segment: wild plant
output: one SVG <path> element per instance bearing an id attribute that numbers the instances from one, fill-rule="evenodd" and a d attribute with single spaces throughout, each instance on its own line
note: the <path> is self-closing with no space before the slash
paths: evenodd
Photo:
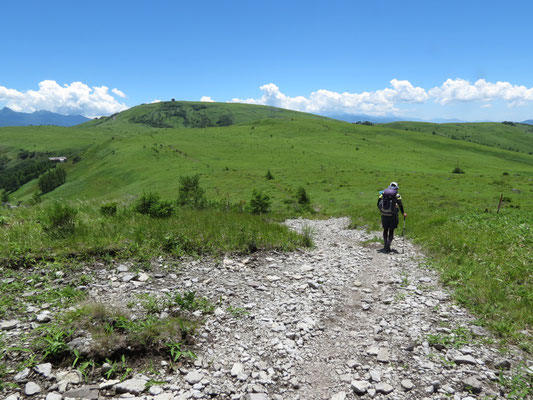
<path id="1" fill-rule="evenodd" d="M 188 358 L 192 360 L 197 358 L 196 354 L 193 352 L 189 350 L 185 351 L 180 348 L 184 344 L 180 342 L 169 342 L 171 343 L 166 343 L 166 347 L 167 347 L 170 354 L 171 359 L 173 362 L 177 362 L 181 357 Z"/>
<path id="2" fill-rule="evenodd" d="M 182 207 L 187 207 L 198 210 L 207 207 L 207 201 L 205 197 L 205 190 L 200 187 L 199 180 L 199 175 L 194 175 L 192 176 L 181 176 L 179 180 L 180 182 L 179 193 L 177 201 L 177 204 Z"/>
<path id="3" fill-rule="evenodd" d="M 44 210 L 43 221 L 43 230 L 52 237 L 57 238 L 64 238 L 74 233 L 76 220 L 76 216 L 78 212 L 76 209 L 68 205 L 56 201 L 49 207 Z"/>
<path id="4" fill-rule="evenodd" d="M 107 217 L 115 216 L 117 212 L 117 203 L 115 202 L 109 202 L 102 204 L 100 207 L 100 213 L 104 216 L 109 216 Z"/>
<path id="5" fill-rule="evenodd" d="M 268 212 L 270 208 L 271 204 L 270 197 L 267 195 L 257 191 L 253 189 L 252 196 L 250 203 L 250 210 L 252 214 L 264 214 Z"/>

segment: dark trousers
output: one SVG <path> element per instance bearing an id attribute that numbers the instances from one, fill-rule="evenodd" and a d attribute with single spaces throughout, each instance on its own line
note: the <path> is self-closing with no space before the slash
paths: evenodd
<path id="1" fill-rule="evenodd" d="M 383 237 L 385 248 L 389 247 L 393 239 L 394 235 L 394 230 L 397 228 L 399 219 L 397 214 L 391 216 L 382 216 L 381 219 L 383 230 Z"/>

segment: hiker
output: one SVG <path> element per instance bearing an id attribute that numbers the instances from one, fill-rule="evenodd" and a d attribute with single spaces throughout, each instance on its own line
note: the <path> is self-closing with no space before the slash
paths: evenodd
<path id="1" fill-rule="evenodd" d="M 394 235 L 394 229 L 397 228 L 399 219 L 398 214 L 399 210 L 403 214 L 404 220 L 407 216 L 402 203 L 401 195 L 398 193 L 399 187 L 396 182 L 391 182 L 388 188 L 379 192 L 379 196 L 377 205 L 381 213 L 381 219 L 383 230 L 384 250 L 388 252 L 392 249 L 390 248 Z"/>

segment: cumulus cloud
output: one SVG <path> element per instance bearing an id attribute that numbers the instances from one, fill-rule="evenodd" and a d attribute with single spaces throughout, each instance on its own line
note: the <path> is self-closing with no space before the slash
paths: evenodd
<path id="1" fill-rule="evenodd" d="M 109 93 L 109 89 L 105 86 L 95 87 L 91 87 L 81 82 L 74 82 L 61 86 L 56 81 L 50 80 L 46 80 L 39 83 L 39 89 L 24 92 L 0 86 L 0 102 L 5 102 L 7 107 L 20 112 L 32 112 L 40 110 L 46 110 L 68 115 L 75 114 L 80 114 L 88 117 L 92 117 L 111 114 L 122 111 L 128 108 L 125 104 L 121 103 Z M 113 89 L 111 92 L 120 97 L 125 97 L 124 93 L 117 89 Z"/>
<path id="2" fill-rule="evenodd" d="M 112 93 L 113 93 L 119 97 L 124 98 L 127 96 L 121 91 L 115 88 L 113 90 L 112 88 Z"/>
<path id="3" fill-rule="evenodd" d="M 157 99 L 155 99 L 150 102 L 152 104 L 161 102 L 163 100 Z"/>
<path id="4" fill-rule="evenodd" d="M 258 99 L 243 99 L 234 98 L 231 102 L 240 102 L 254 104 L 268 105 L 300 111 L 315 113 L 328 112 L 361 113 L 373 115 L 383 115 L 399 111 L 395 104 L 402 103 L 420 103 L 429 99 L 426 91 L 422 88 L 413 86 L 409 81 L 393 79 L 390 83 L 390 87 L 382 90 L 358 93 L 340 93 L 322 89 L 312 93 L 307 97 L 302 96 L 290 97 L 281 92 L 277 85 L 270 83 L 259 87 L 264 94 Z"/>
<path id="5" fill-rule="evenodd" d="M 266 105 L 312 113 L 344 113 L 355 114 L 362 113 L 375 116 L 391 114 L 398 114 L 399 110 L 398 105 L 409 103 L 425 103 L 430 100 L 442 105 L 454 102 L 472 102 L 476 101 L 489 102 L 498 100 L 506 102 L 510 106 L 522 105 L 533 100 L 533 88 L 528 88 L 506 82 L 498 82 L 494 83 L 481 79 L 474 83 L 461 79 L 448 79 L 439 87 L 435 87 L 428 90 L 415 86 L 406 80 L 392 79 L 389 87 L 380 90 L 357 93 L 342 93 L 321 89 L 311 93 L 308 97 L 302 96 L 290 97 L 283 93 L 276 84 L 272 83 L 261 86 L 262 96 L 258 98 L 250 98 L 246 99 L 234 98 L 232 102 Z M 489 108 L 491 104 L 485 104 L 482 108 Z"/>
<path id="6" fill-rule="evenodd" d="M 506 102 L 511 106 L 523 104 L 533 100 L 533 88 L 527 88 L 523 86 L 514 85 L 508 82 L 503 82 L 499 81 L 495 83 L 488 82 L 484 79 L 479 79 L 474 83 L 461 79 L 448 79 L 440 87 L 436 87 L 428 91 L 429 96 L 435 99 L 436 102 L 444 105 L 451 102 L 486 101 L 502 100 Z"/>
<path id="7" fill-rule="evenodd" d="M 200 100 L 202 102 L 214 102 L 214 100 L 209 96 L 202 96 Z"/>

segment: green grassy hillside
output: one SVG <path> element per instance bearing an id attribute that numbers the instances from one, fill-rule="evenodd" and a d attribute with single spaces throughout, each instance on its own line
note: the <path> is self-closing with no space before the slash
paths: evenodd
<path id="1" fill-rule="evenodd" d="M 431 257 L 431 264 L 442 271 L 443 280 L 457 289 L 458 300 L 472 309 L 488 324 L 507 338 L 533 326 L 533 233 L 533 156 L 526 153 L 533 150 L 532 134 L 524 127 L 499 124 L 461 124 L 467 132 L 464 140 L 451 139 L 455 124 L 400 123 L 370 126 L 357 125 L 316 116 L 268 107 L 235 104 L 166 102 L 136 107 L 115 116 L 91 121 L 75 128 L 65 129 L 46 127 L 0 129 L 0 156 L 8 161 L 3 168 L 11 168 L 21 161 L 17 157 L 21 149 L 39 153 L 77 156 L 77 163 L 70 161 L 63 165 L 67 173 L 66 183 L 41 198 L 45 199 L 88 200 L 118 199 L 122 202 L 149 191 L 159 192 L 164 199 L 174 200 L 178 197 L 179 177 L 198 174 L 208 199 L 232 203 L 249 202 L 253 190 L 262 191 L 272 197 L 272 208 L 277 214 L 292 215 L 296 212 L 286 205 L 299 187 L 304 187 L 315 209 L 323 215 L 351 215 L 355 225 L 365 225 L 373 229 L 379 228 L 376 194 L 393 180 L 399 182 L 407 213 L 407 234 L 423 246 Z M 33 180 L 9 195 L 13 201 L 28 202 L 37 190 L 37 180 Z M 499 197 L 504 194 L 503 210 L 496 215 Z M 19 231 L 37 232 L 38 226 Z M 500 147 L 519 148 L 519 152 L 506 150 Z M 465 173 L 451 173 L 457 166 Z M 269 170 L 275 179 L 265 179 Z M 7 236 L 0 240 L 13 241 L 13 237 Z M 34 240 L 27 237 L 27 246 Z"/>
<path id="2" fill-rule="evenodd" d="M 396 122 L 383 125 L 395 129 L 423 132 L 427 134 L 439 135 L 458 140 L 462 140 L 508 150 L 533 154 L 533 126 L 525 124 L 507 122 L 505 123 L 453 123 L 439 124 L 419 122 Z"/>
<path id="3" fill-rule="evenodd" d="M 172 101 L 144 104 L 112 116 L 99 118 L 80 125 L 82 127 L 124 127 L 131 128 L 131 124 L 157 128 L 177 128 L 181 127 L 198 128 L 225 126 L 246 123 L 267 118 L 276 118 L 283 119 L 294 118 L 319 120 L 325 118 L 317 116 L 278 108 L 263 106 L 251 106 L 244 104 Z"/>

